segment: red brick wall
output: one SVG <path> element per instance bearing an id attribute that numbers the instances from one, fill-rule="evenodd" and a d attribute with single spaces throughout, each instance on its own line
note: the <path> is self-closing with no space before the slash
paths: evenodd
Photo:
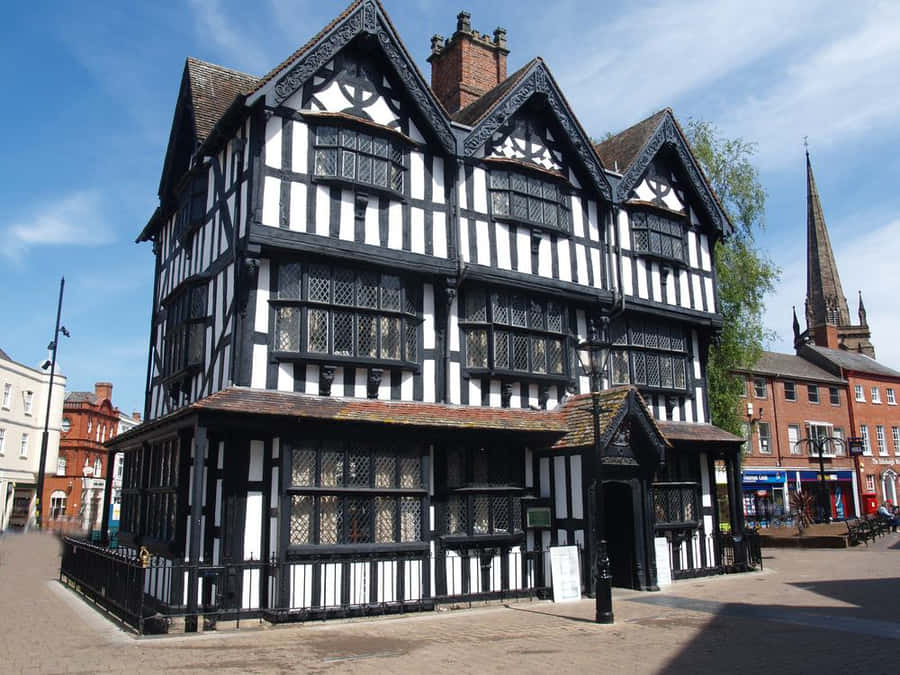
<path id="1" fill-rule="evenodd" d="M 900 378 L 879 377 L 863 374 L 849 373 L 848 377 L 854 435 L 861 435 L 860 426 L 864 425 L 868 428 L 871 456 L 865 455 L 860 458 L 863 487 L 865 491 L 866 475 L 874 475 L 875 489 L 879 502 L 885 497 L 882 491 L 881 473 L 890 468 L 900 475 L 900 458 L 894 445 L 892 435 L 892 427 L 900 427 Z M 878 425 L 884 426 L 886 455 L 879 455 L 876 430 Z M 855 385 L 862 385 L 865 402 L 855 401 Z M 893 389 L 897 404 L 893 405 L 888 404 L 886 391 L 889 387 Z M 881 403 L 872 403 L 872 387 L 878 387 Z M 900 497 L 900 483 L 896 489 Z"/>
<path id="2" fill-rule="evenodd" d="M 440 53 L 431 57 L 432 73 L 432 88 L 438 98 L 451 115 L 470 104 L 501 82 L 506 79 L 507 61 L 506 51 L 490 42 L 459 31 L 450 40 Z"/>

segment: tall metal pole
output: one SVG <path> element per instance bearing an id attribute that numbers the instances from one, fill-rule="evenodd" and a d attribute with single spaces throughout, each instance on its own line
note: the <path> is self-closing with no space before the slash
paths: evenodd
<path id="1" fill-rule="evenodd" d="M 42 529 L 43 523 L 42 511 L 44 506 L 42 502 L 45 478 L 46 463 L 48 447 L 49 425 L 49 418 L 51 406 L 55 368 L 60 328 L 60 322 L 65 280 L 63 276 L 61 279 L 55 327 L 51 343 L 52 347 L 51 367 L 49 380 L 47 401 L 41 447 L 36 500 L 36 522 L 38 529 Z"/>
<path id="2" fill-rule="evenodd" d="M 831 516 L 830 500 L 828 496 L 828 490 L 825 478 L 824 456 L 824 443 L 830 439 L 825 438 L 814 440 L 818 450 L 820 474 L 819 473 L 820 493 L 819 505 L 820 511 L 820 522 L 831 522 L 830 514 Z"/>

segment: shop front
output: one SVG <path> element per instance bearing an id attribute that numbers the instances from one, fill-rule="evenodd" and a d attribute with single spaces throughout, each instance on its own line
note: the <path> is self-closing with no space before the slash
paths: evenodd
<path id="1" fill-rule="evenodd" d="M 828 491 L 831 508 L 831 519 L 836 520 L 843 520 L 854 516 L 853 482 L 854 478 L 852 471 L 833 471 L 825 471 L 825 486 Z M 819 493 L 821 483 L 818 471 L 795 471 L 796 489 L 810 495 L 815 499 Z"/>
<path id="2" fill-rule="evenodd" d="M 745 469 L 742 476 L 742 490 L 744 517 L 748 527 L 769 527 L 781 520 L 789 509 L 789 502 L 787 498 L 787 486 L 788 472 L 781 470 L 776 471 Z"/>

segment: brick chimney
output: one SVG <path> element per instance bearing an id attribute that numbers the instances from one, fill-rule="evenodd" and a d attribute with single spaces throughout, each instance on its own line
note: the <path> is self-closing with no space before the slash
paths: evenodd
<path id="1" fill-rule="evenodd" d="M 101 403 L 105 400 L 111 400 L 112 391 L 113 387 L 112 383 L 106 382 L 99 382 L 95 384 L 95 403 Z"/>
<path id="2" fill-rule="evenodd" d="M 431 54 L 428 59 L 432 67 L 432 90 L 451 115 L 470 104 L 507 78 L 507 34 L 504 28 L 495 28 L 493 38 L 472 29 L 470 13 L 463 11 L 457 15 L 457 30 L 447 42 L 442 35 L 434 35 L 431 40 Z"/>

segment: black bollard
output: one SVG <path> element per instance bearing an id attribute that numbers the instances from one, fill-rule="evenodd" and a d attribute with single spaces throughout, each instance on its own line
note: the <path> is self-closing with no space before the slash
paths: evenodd
<path id="1" fill-rule="evenodd" d="M 611 592 L 612 577 L 610 571 L 610 563 L 607 551 L 607 545 L 605 540 L 601 540 L 598 545 L 597 570 L 595 595 L 596 607 L 596 623 L 609 624 L 614 623 Z"/>

